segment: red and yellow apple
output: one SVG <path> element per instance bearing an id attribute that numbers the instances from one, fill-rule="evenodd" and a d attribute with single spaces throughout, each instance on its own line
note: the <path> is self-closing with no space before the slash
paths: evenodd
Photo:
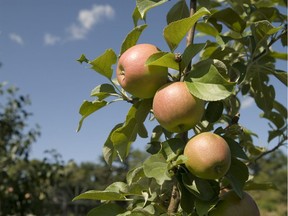
<path id="1" fill-rule="evenodd" d="M 203 132 L 191 138 L 186 145 L 184 149 L 184 154 L 187 158 L 185 164 L 187 168 L 191 173 L 200 178 L 207 179 L 218 179 L 222 177 L 226 174 L 230 167 L 231 163 L 231 154 L 229 146 L 225 140 L 225 139 L 218 135 L 210 132 Z"/>
<path id="2" fill-rule="evenodd" d="M 201 121 L 204 111 L 204 101 L 201 100 L 195 97 L 190 93 L 188 88 L 185 82 L 175 82 L 164 85 L 160 88 L 156 93 L 153 100 L 153 109 L 154 115 L 160 125 L 168 131 L 178 133 L 187 131 L 195 126 L 199 122 Z"/>
<path id="3" fill-rule="evenodd" d="M 156 66 L 149 66 L 145 65 L 146 61 L 151 55 L 156 53 L 160 51 L 157 47 L 151 44 L 138 44 L 126 50 L 120 57 L 118 62 L 116 74 L 118 82 L 123 89 L 132 95 L 139 98 L 152 98 L 158 89 L 167 82 L 168 78 L 168 70 L 166 67 Z"/>

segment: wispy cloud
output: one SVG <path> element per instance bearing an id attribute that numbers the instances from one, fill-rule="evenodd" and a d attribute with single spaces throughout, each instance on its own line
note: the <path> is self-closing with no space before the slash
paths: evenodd
<path id="1" fill-rule="evenodd" d="M 56 43 L 61 41 L 61 38 L 58 36 L 53 35 L 49 33 L 46 33 L 44 36 L 44 44 L 47 45 L 55 45 Z"/>
<path id="2" fill-rule="evenodd" d="M 254 104 L 254 99 L 251 97 L 244 97 L 241 102 L 241 107 L 242 109 L 246 109 L 250 107 Z"/>
<path id="3" fill-rule="evenodd" d="M 80 10 L 78 15 L 77 22 L 72 24 L 67 30 L 70 36 L 70 39 L 78 40 L 80 39 L 84 39 L 91 29 L 97 24 L 101 22 L 106 19 L 110 19 L 114 18 L 115 14 L 115 12 L 113 8 L 109 5 L 93 5 L 91 9 L 86 9 Z"/>
<path id="4" fill-rule="evenodd" d="M 95 25 L 107 19 L 113 19 L 115 15 L 115 11 L 112 6 L 111 6 L 107 4 L 105 5 L 94 5 L 89 9 L 83 9 L 79 11 L 78 16 L 75 22 L 73 23 L 66 29 L 68 34 L 66 37 L 62 37 L 50 34 L 51 33 L 46 33 L 44 36 L 44 44 L 47 45 L 54 45 L 60 41 L 64 42 L 74 40 L 78 40 L 85 39 L 88 33 L 92 30 Z"/>
<path id="5" fill-rule="evenodd" d="M 16 43 L 20 45 L 24 45 L 24 42 L 21 36 L 15 33 L 10 33 L 9 36 L 10 40 L 11 40 Z"/>

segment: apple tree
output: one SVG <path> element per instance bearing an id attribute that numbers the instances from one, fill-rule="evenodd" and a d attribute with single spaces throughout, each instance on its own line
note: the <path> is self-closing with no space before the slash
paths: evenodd
<path id="1" fill-rule="evenodd" d="M 213 0 L 173 0 L 136 0 L 132 18 L 134 26 L 124 39 L 117 55 L 114 50 L 109 48 L 93 60 L 89 60 L 83 53 L 77 61 L 89 64 L 99 75 L 107 78 L 107 82 L 97 86 L 91 91 L 92 101 L 85 100 L 79 110 L 81 117 L 78 129 L 79 131 L 85 118 L 112 103 L 122 101 L 132 104 L 124 121 L 114 126 L 103 146 L 103 156 L 107 164 L 111 165 L 116 160 L 124 161 L 129 154 L 131 146 L 138 138 L 150 138 L 147 148 L 149 156 L 141 165 L 128 171 L 125 181 L 113 183 L 103 190 L 91 190 L 78 195 L 74 200 L 84 199 L 101 200 L 102 204 L 91 210 L 87 215 L 229 215 L 236 211 L 237 215 L 260 215 L 256 202 L 249 194 L 249 190 L 263 190 L 275 187 L 271 183 L 255 181 L 249 167 L 266 155 L 286 145 L 287 135 L 287 111 L 285 105 L 276 100 L 277 90 L 270 80 L 276 80 L 277 85 L 287 86 L 287 72 L 277 68 L 277 60 L 287 60 L 287 54 L 279 51 L 279 47 L 287 47 L 287 17 L 283 12 L 287 6 L 285 1 L 277 0 L 270 1 L 234 0 L 229 1 Z M 249 125 L 242 125 L 240 116 L 241 100 L 243 96 L 251 97 L 261 112 L 260 117 L 267 120 L 270 128 L 267 132 L 269 148 L 260 147 L 253 144 L 255 133 L 249 129 Z M 167 50 L 152 49 L 148 48 L 154 41 L 148 41 L 141 49 L 137 49 L 139 39 L 143 31 L 149 31 L 149 25 L 146 21 L 149 11 L 164 4 L 170 4 L 171 8 L 166 15 L 167 24 L 163 30 L 163 40 L 167 45 Z M 150 130 L 146 127 L 148 121 L 156 121 L 156 126 Z M 127 204 L 118 205 L 118 200 Z M 165 83 L 161 80 L 164 75 Z"/>

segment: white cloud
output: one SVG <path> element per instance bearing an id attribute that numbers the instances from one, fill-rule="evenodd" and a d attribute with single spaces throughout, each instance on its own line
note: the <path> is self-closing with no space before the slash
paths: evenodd
<path id="1" fill-rule="evenodd" d="M 23 45 L 24 43 L 24 42 L 21 36 L 15 33 L 10 33 L 9 36 L 10 39 L 18 44 Z"/>
<path id="2" fill-rule="evenodd" d="M 250 107 L 254 104 L 254 99 L 251 97 L 244 97 L 242 101 L 241 102 L 241 107 L 242 109 L 246 109 Z"/>
<path id="3" fill-rule="evenodd" d="M 68 29 L 68 32 L 70 36 L 70 39 L 78 40 L 79 39 L 84 39 L 89 32 L 92 28 L 94 26 L 102 21 L 106 19 L 111 19 L 115 16 L 115 12 L 113 8 L 109 5 L 93 5 L 91 9 L 84 9 L 79 11 L 77 23 L 73 23 Z"/>
<path id="4" fill-rule="evenodd" d="M 57 36 L 47 33 L 44 35 L 44 44 L 47 45 L 55 45 L 56 43 L 61 41 L 61 38 Z"/>

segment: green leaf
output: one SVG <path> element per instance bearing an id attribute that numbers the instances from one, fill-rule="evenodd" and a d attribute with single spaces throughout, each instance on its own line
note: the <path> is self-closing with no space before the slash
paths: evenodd
<path id="1" fill-rule="evenodd" d="M 136 5 L 141 15 L 142 19 L 144 18 L 147 12 L 148 11 L 152 8 L 160 5 L 168 1 L 169 0 L 136 0 Z"/>
<path id="2" fill-rule="evenodd" d="M 208 122 L 213 123 L 214 123 L 220 119 L 222 115 L 224 107 L 223 102 L 221 101 L 210 101 L 207 106 L 206 110 L 205 111 L 205 118 Z"/>
<path id="3" fill-rule="evenodd" d="M 222 137 L 225 139 L 229 146 L 231 153 L 232 156 L 235 157 L 240 158 L 246 160 L 248 160 L 248 158 L 246 154 L 242 148 L 239 143 L 236 142 L 236 141 L 229 137 Z"/>
<path id="4" fill-rule="evenodd" d="M 193 57 L 195 56 L 205 47 L 206 43 L 202 43 L 198 44 L 191 44 L 187 47 L 185 49 L 182 55 L 182 59 L 180 63 L 180 70 L 183 71 L 190 63 Z"/>
<path id="5" fill-rule="evenodd" d="M 145 177 L 144 171 L 142 165 L 141 167 L 137 167 L 131 170 L 129 170 L 126 176 L 127 184 L 130 185 L 133 183 L 138 182 L 141 178 Z"/>
<path id="6" fill-rule="evenodd" d="M 279 113 L 271 111 L 272 112 L 267 113 L 263 113 L 259 116 L 266 119 L 273 123 L 278 129 L 282 128 L 285 125 L 286 119 L 283 119 L 283 116 Z"/>
<path id="7" fill-rule="evenodd" d="M 219 191 L 220 190 L 219 185 L 216 181 L 210 180 L 201 179 L 191 175 L 190 173 L 182 173 L 182 181 L 187 190 L 200 200 L 205 201 L 209 201 L 211 200 L 218 195 Z"/>
<path id="8" fill-rule="evenodd" d="M 288 78 L 287 80 L 288 77 L 287 72 L 281 70 L 277 70 L 273 72 L 273 75 L 280 81 L 285 85 L 288 86 L 288 80 L 287 82 Z"/>
<path id="9" fill-rule="evenodd" d="M 136 27 L 138 25 L 138 21 L 141 19 L 145 21 L 146 21 L 144 16 L 143 18 L 142 18 L 140 13 L 137 7 L 138 6 L 136 6 L 132 14 L 132 18 L 134 23 L 134 27 Z"/>
<path id="10" fill-rule="evenodd" d="M 158 52 L 156 53 L 151 55 L 146 62 L 146 65 L 152 66 L 151 65 L 164 67 L 171 68 L 177 70 L 179 70 L 179 65 L 175 60 L 175 54 L 171 53 L 163 52 Z"/>
<path id="11" fill-rule="evenodd" d="M 182 139 L 178 138 L 172 138 L 162 143 L 162 151 L 164 155 L 164 156 L 168 162 L 174 159 L 179 155 L 180 155 L 184 148 L 186 144 Z"/>
<path id="12" fill-rule="evenodd" d="M 215 101 L 224 99 L 231 95 L 234 90 L 236 83 L 234 82 L 230 82 L 223 77 L 218 71 L 214 65 L 213 60 L 209 59 L 200 62 L 195 65 L 192 69 L 186 83 L 191 93 L 195 96 L 203 100 L 210 101 Z"/>
<path id="13" fill-rule="evenodd" d="M 197 199 L 195 201 L 195 206 L 197 213 L 198 216 L 204 216 L 208 215 L 208 211 L 214 206 L 215 206 L 216 202 L 216 200 L 208 201 L 209 202 L 205 201 L 204 201 Z"/>
<path id="14" fill-rule="evenodd" d="M 93 66 L 91 68 L 100 74 L 111 80 L 111 79 L 113 72 L 112 65 L 114 65 L 116 63 L 117 59 L 117 57 L 115 53 L 112 49 L 107 49 L 104 53 L 91 62 L 89 63 Z"/>
<path id="15" fill-rule="evenodd" d="M 198 24 L 197 22 L 196 29 L 197 31 L 202 32 L 199 34 L 202 35 L 201 33 L 206 34 L 204 35 L 209 35 L 215 37 L 218 35 L 219 35 L 219 33 L 215 27 L 208 23 L 203 22 L 199 22 Z"/>
<path id="16" fill-rule="evenodd" d="M 171 51 L 174 51 L 190 29 L 191 29 L 198 20 L 205 15 L 207 15 L 211 13 L 205 8 L 200 8 L 193 16 L 176 21 L 171 23 L 167 26 L 165 27 L 164 32 L 164 37 Z"/>
<path id="17" fill-rule="evenodd" d="M 287 53 L 281 53 L 276 51 L 272 51 L 268 54 L 274 58 L 287 61 L 288 59 Z"/>
<path id="18" fill-rule="evenodd" d="M 267 36 L 273 35 L 274 34 L 281 30 L 283 28 L 282 26 L 276 27 L 275 27 L 267 20 L 262 20 L 257 22 L 256 22 L 251 25 L 251 27 L 253 34 L 255 38 L 258 42 L 261 42 L 261 40 L 267 38 Z"/>
<path id="19" fill-rule="evenodd" d="M 237 12 L 236 12 L 231 8 L 225 8 L 225 9 L 218 11 L 211 15 L 208 21 L 209 21 L 215 26 L 217 26 L 217 21 L 224 23 L 228 28 L 234 31 L 241 33 L 245 30 L 246 26 L 246 22 L 241 18 Z"/>
<path id="20" fill-rule="evenodd" d="M 81 129 L 84 119 L 90 115 L 108 104 L 107 103 L 106 101 L 99 101 L 97 100 L 92 102 L 88 101 L 85 100 L 82 104 L 80 108 L 79 112 L 81 115 L 82 116 L 80 120 L 78 125 L 77 132 Z"/>
<path id="21" fill-rule="evenodd" d="M 167 24 L 168 24 L 175 21 L 185 18 L 189 17 L 189 9 L 187 5 L 185 0 L 178 0 L 175 5 L 171 8 L 167 14 L 166 18 Z"/>
<path id="22" fill-rule="evenodd" d="M 89 61 L 84 54 L 82 54 L 79 59 L 76 60 L 82 64 L 84 62 L 88 63 Z"/>
<path id="23" fill-rule="evenodd" d="M 144 25 L 138 26 L 137 26 L 130 32 L 128 34 L 122 43 L 121 48 L 120 55 L 122 54 L 128 49 L 136 44 L 143 31 L 147 26 L 145 23 Z"/>
<path id="24" fill-rule="evenodd" d="M 230 169 L 228 171 L 226 175 L 226 177 L 229 181 L 233 189 L 237 195 L 241 198 L 242 198 L 243 194 L 243 190 L 245 183 L 248 179 L 249 175 L 248 168 L 244 163 L 237 159 L 232 157 Z"/>
<path id="25" fill-rule="evenodd" d="M 170 180 L 170 176 L 169 178 L 167 167 L 168 165 L 165 159 L 162 154 L 156 154 L 151 156 L 143 162 L 143 167 L 145 175 L 149 178 L 154 178 L 159 185 L 162 185 L 166 180 Z"/>
<path id="26" fill-rule="evenodd" d="M 93 200 L 97 200 L 122 201 L 128 201 L 128 199 L 122 194 L 114 192 L 106 191 L 91 190 L 76 196 L 73 200 L 73 201 L 78 200 L 84 199 Z"/>
<path id="27" fill-rule="evenodd" d="M 259 183 L 252 180 L 250 180 L 245 183 L 244 190 L 267 190 L 272 189 L 277 190 L 277 186 L 273 183 L 271 182 L 263 182 Z"/>
<path id="28" fill-rule="evenodd" d="M 142 125 L 151 109 L 152 103 L 152 99 L 145 99 L 147 100 L 143 100 L 139 101 L 132 106 L 127 114 L 125 123 L 119 128 L 116 129 L 111 135 L 111 140 L 116 151 L 117 151 L 118 155 L 121 160 L 124 160 L 128 154 L 129 153 L 131 144 L 136 140 L 137 134 L 138 132 L 139 134 L 139 124 L 140 126 L 141 131 L 143 126 L 144 125 Z"/>
<path id="29" fill-rule="evenodd" d="M 122 213 L 126 210 L 119 205 L 114 203 L 106 203 L 94 208 L 88 212 L 87 216 L 97 216 L 101 215 L 110 216 L 114 216 Z"/>
<path id="30" fill-rule="evenodd" d="M 117 93 L 113 85 L 109 84 L 102 84 L 97 86 L 91 91 L 91 92 L 90 96 L 94 96 L 98 97 L 99 102 L 100 101 L 114 94 L 118 94 Z"/>
<path id="31" fill-rule="evenodd" d="M 253 96 L 258 107 L 264 111 L 265 113 L 267 112 L 268 113 L 272 110 L 275 97 L 275 91 L 273 86 L 271 85 L 268 86 L 267 84 L 269 79 L 267 75 L 260 72 L 261 71 L 256 71 L 254 75 L 253 79 L 251 83 L 251 89 L 253 92 Z"/>
<path id="32" fill-rule="evenodd" d="M 108 137 L 105 142 L 102 150 L 104 159 L 105 160 L 107 164 L 111 166 L 113 162 L 117 155 L 117 152 L 114 147 L 113 142 L 111 139 L 111 137 L 114 131 L 123 126 L 122 122 L 121 124 L 117 124 L 111 131 Z"/>

